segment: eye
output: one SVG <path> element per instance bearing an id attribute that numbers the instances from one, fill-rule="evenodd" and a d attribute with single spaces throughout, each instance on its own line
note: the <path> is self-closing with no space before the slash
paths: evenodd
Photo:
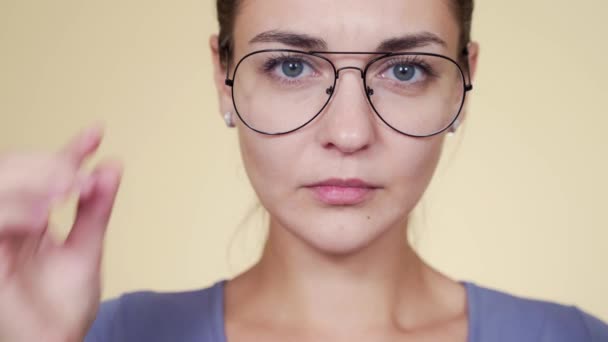
<path id="1" fill-rule="evenodd" d="M 294 78 L 299 76 L 304 72 L 305 66 L 301 61 L 291 60 L 286 60 L 281 63 L 281 68 L 284 75 L 291 78 Z"/>
<path id="2" fill-rule="evenodd" d="M 424 78 L 425 75 L 423 70 L 418 66 L 414 64 L 410 63 L 405 63 L 401 62 L 391 66 L 388 72 L 389 75 L 383 75 L 383 76 L 392 78 L 398 81 L 403 82 L 408 82 L 412 83 L 417 82 Z"/>
<path id="3" fill-rule="evenodd" d="M 393 65 L 392 72 L 393 74 L 398 80 L 403 81 L 411 81 L 416 75 L 416 67 L 411 65 L 405 64 L 398 64 L 394 66 Z"/>
<path id="4" fill-rule="evenodd" d="M 259 67 L 262 73 L 272 78 L 276 81 L 287 82 L 300 82 L 319 76 L 319 70 L 323 70 L 324 66 L 320 65 L 323 60 L 319 59 L 317 62 L 313 57 L 300 55 L 281 55 L 275 56 L 264 53 L 259 57 L 265 57 L 260 60 L 261 65 Z"/>

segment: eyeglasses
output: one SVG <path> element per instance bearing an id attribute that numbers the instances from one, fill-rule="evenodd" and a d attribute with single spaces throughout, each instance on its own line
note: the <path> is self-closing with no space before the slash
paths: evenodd
<path id="1" fill-rule="evenodd" d="M 390 52 L 337 52 L 315 51 L 309 52 L 287 49 L 268 49 L 252 52 L 244 56 L 236 65 L 231 80 L 227 69 L 225 84 L 232 88 L 232 100 L 238 116 L 247 127 L 261 134 L 278 135 L 290 133 L 305 126 L 321 114 L 336 92 L 336 85 L 341 72 L 348 69 L 359 71 L 367 100 L 379 118 L 392 129 L 404 135 L 415 137 L 428 137 L 441 133 L 450 127 L 459 116 L 465 101 L 466 93 L 472 89 L 466 65 L 467 77 L 457 62 L 450 58 L 439 54 L 415 52 L 394 53 Z M 364 54 L 377 55 L 362 68 L 347 66 L 338 69 L 325 55 Z M 469 55 L 465 48 L 463 56 Z"/>

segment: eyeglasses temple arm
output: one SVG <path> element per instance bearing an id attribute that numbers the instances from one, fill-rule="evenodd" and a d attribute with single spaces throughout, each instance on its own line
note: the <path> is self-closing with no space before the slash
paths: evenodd
<path id="1" fill-rule="evenodd" d="M 225 84 L 230 87 L 232 87 L 234 83 L 234 81 L 230 79 L 229 74 L 229 60 L 230 52 L 228 48 L 224 48 L 224 50 L 226 54 L 225 58 L 226 62 L 226 73 Z"/>
<path id="2" fill-rule="evenodd" d="M 467 92 L 473 90 L 473 86 L 471 82 L 469 59 L 468 60 L 469 54 L 468 47 L 465 46 L 462 52 L 462 53 L 465 58 L 465 64 L 466 69 L 467 79 L 468 84 L 465 83 L 465 91 Z"/>

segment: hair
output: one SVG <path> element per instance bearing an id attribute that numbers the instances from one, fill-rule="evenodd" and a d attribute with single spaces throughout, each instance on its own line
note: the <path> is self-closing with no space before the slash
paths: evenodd
<path id="1" fill-rule="evenodd" d="M 240 4 L 243 0 L 216 0 L 217 8 L 217 16 L 219 24 L 219 49 L 221 61 L 224 67 L 232 56 L 233 36 L 234 23 L 237 16 Z M 470 39 L 472 22 L 472 18 L 474 7 L 474 0 L 448 0 L 460 25 L 461 31 L 459 45 L 459 50 L 463 50 Z"/>

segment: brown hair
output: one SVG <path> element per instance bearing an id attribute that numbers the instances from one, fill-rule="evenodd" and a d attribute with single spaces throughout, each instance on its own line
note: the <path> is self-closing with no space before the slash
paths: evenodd
<path id="1" fill-rule="evenodd" d="M 222 64 L 226 65 L 228 57 L 229 59 L 233 42 L 233 35 L 234 21 L 237 15 L 239 5 L 242 0 L 216 0 L 217 8 L 217 16 L 219 24 L 219 45 Z M 450 1 L 457 19 L 461 25 L 460 46 L 462 50 L 470 40 L 470 35 L 472 23 L 472 17 L 474 6 L 474 0 L 447 0 Z"/>

